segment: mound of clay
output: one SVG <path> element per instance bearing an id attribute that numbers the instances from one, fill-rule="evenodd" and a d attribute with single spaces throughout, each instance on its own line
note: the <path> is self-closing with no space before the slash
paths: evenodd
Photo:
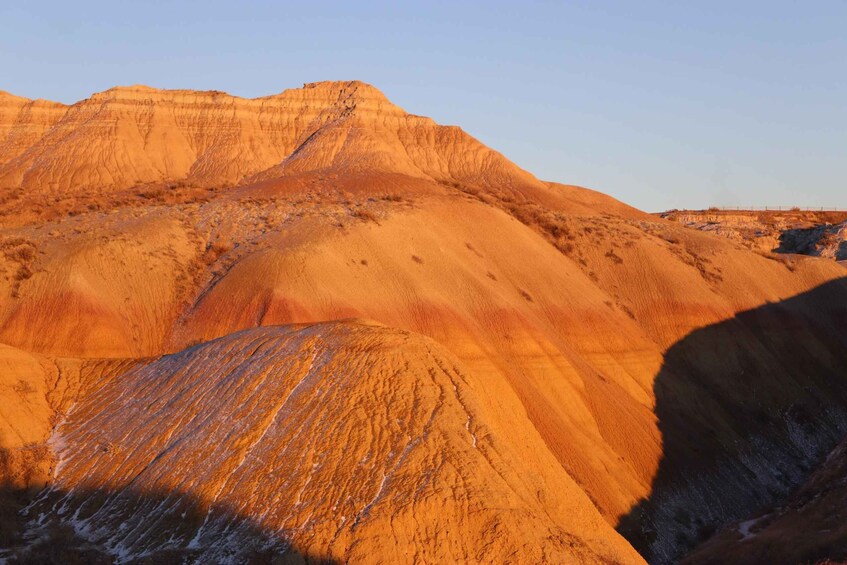
<path id="1" fill-rule="evenodd" d="M 570 477 L 543 457 L 522 458 L 491 431 L 470 386 L 467 370 L 444 348 L 420 336 L 366 323 L 343 322 L 310 326 L 247 330 L 164 358 L 116 378 L 78 404 L 53 439 L 60 448 L 53 494 L 35 507 L 71 524 L 77 534 L 127 560 L 166 551 L 181 552 L 199 561 L 238 561 L 271 550 L 344 561 L 472 561 L 639 562 L 637 554 L 606 524 Z"/>

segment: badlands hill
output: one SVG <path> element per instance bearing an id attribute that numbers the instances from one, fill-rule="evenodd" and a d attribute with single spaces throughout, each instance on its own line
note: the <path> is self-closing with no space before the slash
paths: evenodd
<path id="1" fill-rule="evenodd" d="M 169 555 L 235 561 L 282 553 L 296 558 L 367 561 L 671 562 L 715 534 L 785 503 L 847 432 L 847 282 L 843 267 L 829 260 L 767 254 L 639 211 L 592 190 L 541 181 L 463 132 L 405 112 L 368 84 L 322 82 L 251 101 L 216 92 L 164 91 L 141 87 L 111 89 L 69 107 L 0 94 L 0 355 L 10 371 L 0 379 L 3 471 L 13 502 L 25 499 L 20 488 L 49 486 L 7 532 L 9 553 L 25 560 L 43 556 L 47 546 L 25 541 L 61 539 L 68 552 L 121 559 Z"/>

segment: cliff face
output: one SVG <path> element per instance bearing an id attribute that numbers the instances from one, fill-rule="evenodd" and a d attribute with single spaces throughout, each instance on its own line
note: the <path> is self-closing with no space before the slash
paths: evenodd
<path id="1" fill-rule="evenodd" d="M 112 88 L 68 107 L 4 95 L 0 100 L 0 168 L 0 186 L 55 193 L 106 191 L 153 183 L 179 182 L 210 186 L 233 185 L 251 177 L 266 179 L 286 173 L 317 170 L 332 167 L 348 170 L 376 169 L 438 180 L 495 182 L 506 185 L 538 182 L 531 176 L 455 127 L 438 126 L 431 120 L 408 114 L 388 101 L 377 89 L 356 81 L 316 83 L 258 99 L 243 99 L 220 92 L 168 91 L 141 86 Z"/>

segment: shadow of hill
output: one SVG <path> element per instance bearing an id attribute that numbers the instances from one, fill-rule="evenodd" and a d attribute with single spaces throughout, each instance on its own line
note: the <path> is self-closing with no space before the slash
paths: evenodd
<path id="1" fill-rule="evenodd" d="M 617 528 L 650 563 L 672 562 L 723 524 L 752 514 L 779 501 L 803 481 L 813 467 L 847 432 L 847 278 L 841 278 L 781 302 L 767 304 L 720 323 L 694 331 L 668 349 L 654 384 L 656 413 L 663 438 L 663 456 L 650 493 L 619 520 Z"/>
<path id="2" fill-rule="evenodd" d="M 214 523 L 218 526 L 195 547 L 191 542 L 202 526 L 210 529 L 206 511 L 197 500 L 188 495 L 76 489 L 71 492 L 26 489 L 0 485 L 0 562 L 52 564 L 112 564 L 118 556 L 125 563 L 166 565 L 170 564 L 227 562 L 257 564 L 336 563 L 330 558 L 308 554 L 291 545 L 281 533 L 266 530 L 249 519 L 215 507 Z M 107 502 L 127 511 L 105 516 L 97 513 Z"/>

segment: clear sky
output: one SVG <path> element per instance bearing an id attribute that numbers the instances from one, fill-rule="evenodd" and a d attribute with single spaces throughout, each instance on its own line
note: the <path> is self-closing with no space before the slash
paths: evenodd
<path id="1" fill-rule="evenodd" d="M 247 97 L 267 95 L 311 81 L 359 79 L 375 85 L 405 110 L 459 126 L 541 178 L 592 187 L 646 210 L 717 205 L 787 205 L 847 207 L 847 1 L 824 2 L 742 1 L 660 2 L 328 2 L 190 1 L 101 2 L 79 1 L 0 2 L 0 88 L 18 95 L 73 102 L 115 85 L 143 84 L 163 88 L 216 89 Z"/>

